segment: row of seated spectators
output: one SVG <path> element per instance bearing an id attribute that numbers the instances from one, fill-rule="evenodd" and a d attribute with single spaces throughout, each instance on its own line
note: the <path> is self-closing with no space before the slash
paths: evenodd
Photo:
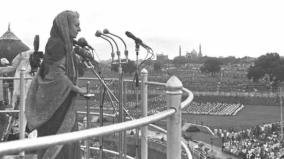
<path id="1" fill-rule="evenodd" d="M 239 103 L 230 104 L 228 103 L 215 102 L 213 103 L 209 102 L 205 103 L 192 102 L 189 107 L 188 106 L 186 110 L 182 110 L 185 112 L 195 114 L 201 114 L 218 115 L 236 115 L 240 110 L 244 108 L 244 105 L 243 105 Z"/>
<path id="2" fill-rule="evenodd" d="M 226 76 L 226 74 L 223 74 L 222 77 L 218 75 L 219 76 L 209 76 L 205 74 L 193 73 L 195 74 L 188 74 L 188 72 L 180 73 L 179 71 L 175 71 L 170 74 L 173 74 L 180 78 L 180 79 L 183 83 L 183 86 L 190 89 L 194 91 L 217 91 L 219 88 L 219 91 L 232 92 L 230 91 L 247 92 L 256 92 L 254 91 L 263 92 L 270 92 L 271 90 L 270 86 L 268 85 L 266 81 L 262 80 L 257 84 L 254 83 L 248 79 L 247 79 L 246 75 L 238 76 Z M 154 81 L 161 81 L 166 82 L 169 77 L 169 75 L 165 75 L 165 72 L 164 74 L 152 75 L 149 76 L 149 80 L 150 79 Z"/>
<path id="3" fill-rule="evenodd" d="M 249 97 L 231 96 L 216 96 L 210 95 L 212 96 L 208 96 L 198 95 L 200 96 L 195 95 L 194 97 L 194 101 L 199 102 L 211 102 L 211 103 L 215 102 L 219 102 L 221 101 L 225 103 L 240 103 L 240 102 L 245 105 L 257 105 L 274 106 L 279 106 L 280 104 L 280 102 L 279 97 L 266 97 L 268 98 L 260 97 Z"/>
<path id="4" fill-rule="evenodd" d="M 236 131 L 232 130 L 229 131 L 221 129 L 214 129 L 214 133 L 222 139 L 222 149 L 223 151 L 234 155 L 239 157 L 243 159 L 279 159 L 282 155 L 280 152 L 284 145 L 283 142 L 280 142 L 280 127 L 279 123 L 268 124 L 258 125 L 252 128 L 240 131 Z"/>
<path id="5" fill-rule="evenodd" d="M 268 85 L 264 83 L 260 84 L 257 85 L 248 81 L 244 82 L 245 81 L 239 80 L 235 81 L 231 79 L 229 80 L 222 80 L 221 82 L 217 80 L 212 81 L 208 80 L 209 81 L 203 81 L 200 79 L 198 79 L 195 81 L 188 79 L 184 79 L 183 82 L 183 86 L 190 89 L 190 90 L 197 91 L 215 91 L 230 92 L 234 91 L 239 92 L 269 92 L 271 91 L 271 87 Z M 272 89 L 274 91 L 278 91 L 273 89 Z"/>
<path id="6" fill-rule="evenodd" d="M 229 114 L 235 110 L 236 113 L 232 113 L 232 115 L 234 115 L 244 107 L 240 104 L 240 100 L 243 105 L 259 105 L 276 106 L 280 105 L 279 99 L 278 97 L 272 98 L 273 97 L 266 98 L 258 97 L 254 97 L 222 96 L 211 96 L 195 95 L 192 103 L 191 106 L 186 108 L 188 113 L 189 112 L 198 112 L 216 114 L 221 114 L 226 115 L 227 111 Z M 166 95 L 163 94 L 159 95 L 149 95 L 148 104 L 148 110 L 149 114 L 153 114 L 156 112 L 161 111 L 166 109 L 166 101 L 165 96 Z M 130 93 L 127 97 L 126 108 L 129 109 L 134 109 L 135 113 L 140 106 L 141 102 L 141 98 L 139 95 L 139 107 L 136 106 L 136 96 L 134 95 L 130 95 Z M 195 105 L 201 105 L 201 107 L 195 109 L 201 109 L 200 111 L 190 110 L 195 108 L 192 107 L 199 107 Z M 211 105 L 215 105 L 216 107 L 214 110 Z M 99 101 L 99 96 L 95 95 L 98 99 Z M 187 97 L 184 96 L 182 100 L 183 100 Z M 222 100 L 223 104 L 219 102 Z M 230 106 L 227 108 L 226 104 Z M 227 104 L 229 103 L 235 103 L 233 104 Z M 106 100 L 108 100 L 109 99 L 107 97 Z M 108 103 L 108 101 L 104 102 Z M 107 105 L 109 104 L 104 104 Z"/>
<path id="7" fill-rule="evenodd" d="M 193 102 L 185 109 L 187 110 L 183 110 L 184 112 L 197 114 L 201 114 L 220 115 L 235 115 L 244 107 L 242 104 L 238 103 L 231 104 L 227 103 L 216 102 L 210 103 L 212 102 L 203 103 Z M 158 112 L 162 111 L 166 109 L 166 102 L 165 95 L 160 95 L 149 99 L 148 102 L 148 114 L 154 114 Z M 128 108 L 134 108 L 136 104 L 136 102 L 134 101 L 130 101 L 126 103 L 126 104 Z"/>

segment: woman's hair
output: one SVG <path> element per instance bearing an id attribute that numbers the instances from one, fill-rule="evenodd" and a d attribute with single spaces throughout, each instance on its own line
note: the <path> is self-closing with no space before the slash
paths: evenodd
<path id="1" fill-rule="evenodd" d="M 58 14 L 56 17 L 53 21 L 53 25 L 50 32 L 50 36 L 53 37 L 62 38 L 60 39 L 64 40 L 64 35 L 62 35 L 63 29 L 62 31 L 62 27 L 69 30 L 70 23 L 72 23 L 73 22 L 75 18 L 79 18 L 79 13 L 75 11 L 66 10 Z"/>

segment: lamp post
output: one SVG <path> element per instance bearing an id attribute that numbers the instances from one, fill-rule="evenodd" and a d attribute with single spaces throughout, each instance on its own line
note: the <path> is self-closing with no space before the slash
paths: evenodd
<path id="1" fill-rule="evenodd" d="M 281 136 L 280 143 L 283 139 L 283 122 L 282 124 L 283 120 L 283 114 L 282 110 L 283 112 L 282 104 L 283 106 L 282 97 L 282 86 L 279 87 L 279 91 L 280 105 L 280 127 L 281 131 L 280 129 L 281 133 Z"/>
<path id="2" fill-rule="evenodd" d="M 211 152 L 213 152 L 213 138 L 211 136 L 210 140 L 211 148 Z"/>
<path id="3" fill-rule="evenodd" d="M 221 82 L 218 82 L 217 85 L 217 91 L 219 94 Z"/>

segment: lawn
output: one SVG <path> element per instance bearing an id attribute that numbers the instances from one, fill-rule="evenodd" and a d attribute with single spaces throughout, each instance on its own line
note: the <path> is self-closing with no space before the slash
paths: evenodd
<path id="1" fill-rule="evenodd" d="M 221 116 L 203 115 L 183 114 L 183 120 L 185 123 L 188 122 L 192 123 L 201 124 L 208 126 L 212 129 L 213 128 L 220 128 L 229 130 L 234 129 L 235 131 L 244 129 L 251 128 L 259 124 L 270 123 L 272 123 L 280 121 L 280 106 L 258 106 L 248 105 L 250 106 L 245 106 L 245 108 L 240 111 L 236 116 Z M 213 138 L 212 135 L 207 134 L 209 133 L 200 132 L 196 132 L 198 133 L 190 133 L 191 139 L 199 141 L 203 141 L 209 144 L 213 144 L 217 146 L 221 146 L 221 139 L 219 138 Z"/>
<path id="2" fill-rule="evenodd" d="M 270 123 L 272 123 L 280 121 L 280 107 L 278 106 L 260 106 L 248 105 L 250 106 L 246 106 L 235 116 L 221 116 L 205 115 L 183 114 L 182 116 L 184 124 L 185 123 L 189 123 L 202 124 L 207 126 L 211 128 L 212 129 L 216 128 L 220 128 L 229 130 L 233 129 L 236 131 L 254 127 L 255 126 L 259 124 Z M 209 135 L 208 132 L 197 132 L 195 133 L 190 133 L 191 139 L 199 141 L 203 141 L 209 144 L 212 142 L 214 145 L 221 146 L 221 139 L 219 138 L 212 138 L 212 135 Z M 157 123 L 156 124 L 166 128 L 166 120 L 164 120 Z"/>
<path id="3" fill-rule="evenodd" d="M 256 106 L 248 105 L 243 108 L 236 116 L 221 116 L 205 115 L 183 114 L 183 118 L 184 122 L 188 122 L 206 125 L 212 128 L 221 128 L 228 129 L 232 128 L 235 130 L 239 130 L 253 127 L 259 124 L 270 123 L 276 122 L 280 121 L 280 106 Z"/>

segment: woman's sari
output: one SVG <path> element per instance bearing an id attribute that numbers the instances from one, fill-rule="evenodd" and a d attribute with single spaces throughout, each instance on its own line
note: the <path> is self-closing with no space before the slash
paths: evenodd
<path id="1" fill-rule="evenodd" d="M 55 20 L 51 32 L 51 36 L 48 41 L 45 50 L 44 59 L 39 72 L 33 80 L 29 89 L 26 101 L 26 111 L 27 125 L 30 131 L 31 130 L 37 129 L 39 137 L 75 131 L 77 130 L 75 119 L 75 101 L 76 93 L 72 91 L 72 87 L 77 83 L 77 70 L 75 58 L 76 58 L 72 48 L 72 44 L 70 41 L 68 34 L 68 20 L 71 16 L 68 14 L 76 14 L 70 11 L 66 11 L 59 14 Z M 38 151 L 38 159 L 80 159 L 80 149 L 78 141 L 77 143 L 70 143 L 63 145 L 56 145 Z"/>

